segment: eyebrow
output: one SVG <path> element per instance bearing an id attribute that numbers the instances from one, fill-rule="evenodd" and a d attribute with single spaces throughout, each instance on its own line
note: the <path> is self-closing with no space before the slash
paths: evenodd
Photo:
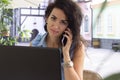
<path id="1" fill-rule="evenodd" d="M 56 16 L 52 14 L 53 17 L 58 18 Z M 63 21 L 67 21 L 68 23 L 68 20 L 61 20 Z"/>

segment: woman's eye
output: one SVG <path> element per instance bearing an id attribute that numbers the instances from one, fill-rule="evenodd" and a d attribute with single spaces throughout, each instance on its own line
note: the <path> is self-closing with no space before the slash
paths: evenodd
<path id="1" fill-rule="evenodd" d="M 65 26 L 68 26 L 68 22 L 66 21 L 61 21 L 61 24 Z"/>
<path id="2" fill-rule="evenodd" d="M 51 17 L 51 20 L 55 20 L 56 18 L 55 17 Z"/>

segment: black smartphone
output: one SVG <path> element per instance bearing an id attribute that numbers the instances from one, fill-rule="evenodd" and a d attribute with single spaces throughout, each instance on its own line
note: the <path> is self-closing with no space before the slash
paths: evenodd
<path id="1" fill-rule="evenodd" d="M 67 42 L 67 38 L 63 36 L 62 39 L 62 45 L 65 46 Z"/>

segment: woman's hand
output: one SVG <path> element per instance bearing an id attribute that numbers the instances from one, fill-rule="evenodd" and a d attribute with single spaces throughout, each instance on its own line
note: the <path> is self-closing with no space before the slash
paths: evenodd
<path id="1" fill-rule="evenodd" d="M 69 55 L 69 51 L 72 43 L 72 40 L 73 36 L 71 31 L 68 27 L 65 31 L 65 34 L 63 36 L 67 38 L 67 42 L 66 42 L 65 46 L 62 46 L 63 53 L 63 57 L 64 55 L 68 56 Z"/>

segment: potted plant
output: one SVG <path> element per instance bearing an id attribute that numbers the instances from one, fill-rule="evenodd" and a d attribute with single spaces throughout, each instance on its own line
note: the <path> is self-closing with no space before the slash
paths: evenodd
<path id="1" fill-rule="evenodd" d="M 10 16 L 11 14 L 8 8 L 6 7 L 10 4 L 10 0 L 0 0 L 0 45 L 15 45 L 16 39 L 14 38 L 9 35 L 10 31 L 9 23 L 12 19 L 12 16 Z"/>
<path id="2" fill-rule="evenodd" d="M 0 36 L 9 36 L 9 27 L 6 23 L 0 22 Z"/>
<path id="3" fill-rule="evenodd" d="M 9 34 L 9 26 L 7 21 L 10 20 L 8 21 L 12 20 L 12 17 L 7 15 L 9 13 L 10 15 L 9 9 L 6 7 L 10 4 L 10 0 L 1 0 L 0 3 L 0 35 L 3 36 L 8 36 Z"/>
<path id="4" fill-rule="evenodd" d="M 0 37 L 0 45 L 11 46 L 15 45 L 16 41 L 16 38 L 10 37 L 3 36 L 5 37 Z"/>
<path id="5" fill-rule="evenodd" d="M 17 37 L 18 42 L 25 42 L 27 39 L 29 42 L 30 38 L 29 36 L 31 32 L 31 31 L 27 29 L 26 30 L 24 25 L 22 30 L 21 31 L 21 27 L 17 27 L 18 35 L 18 39 Z"/>

